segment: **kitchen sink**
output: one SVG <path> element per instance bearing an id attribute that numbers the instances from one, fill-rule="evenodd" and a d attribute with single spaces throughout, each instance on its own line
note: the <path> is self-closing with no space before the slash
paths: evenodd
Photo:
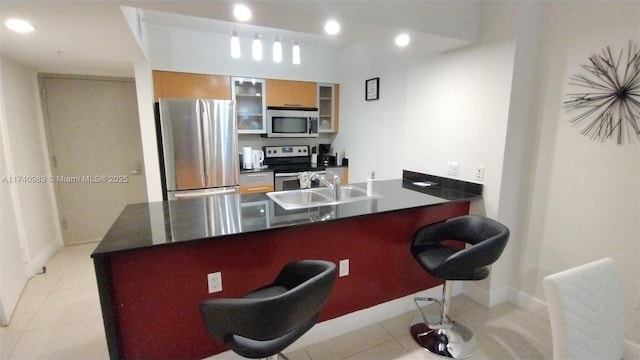
<path id="1" fill-rule="evenodd" d="M 267 193 L 268 198 L 269 197 L 282 207 L 287 210 L 299 209 L 320 206 L 341 204 L 372 199 L 381 198 L 379 195 L 373 196 L 367 196 L 366 191 L 360 188 L 349 185 L 340 186 L 339 190 L 341 195 L 340 200 L 336 201 L 330 188 L 326 187 L 307 189 L 292 190 L 271 192 Z"/>
<path id="2" fill-rule="evenodd" d="M 301 189 L 303 190 L 280 191 L 267 193 L 267 195 L 279 204 L 286 204 L 301 205 L 301 207 L 316 206 L 320 203 L 326 202 L 331 199 L 331 194 L 328 195 L 308 189 Z"/>
<path id="3" fill-rule="evenodd" d="M 346 185 L 348 186 L 341 186 L 339 190 L 341 195 L 340 200 L 346 200 L 355 198 L 366 197 L 366 191 L 362 189 L 352 186 Z M 327 197 L 333 201 L 333 194 L 330 188 L 326 187 L 320 187 L 322 188 L 309 189 L 316 193 L 322 194 L 322 195 Z"/>

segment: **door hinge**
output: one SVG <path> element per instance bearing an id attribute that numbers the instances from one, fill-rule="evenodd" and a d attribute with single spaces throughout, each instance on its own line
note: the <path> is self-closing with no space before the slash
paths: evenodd
<path id="1" fill-rule="evenodd" d="M 42 90 L 42 95 L 44 100 L 47 100 L 46 88 L 43 87 Z"/>
<path id="2" fill-rule="evenodd" d="M 67 224 L 66 219 L 62 219 L 61 225 L 62 225 L 63 230 L 67 230 Z"/>

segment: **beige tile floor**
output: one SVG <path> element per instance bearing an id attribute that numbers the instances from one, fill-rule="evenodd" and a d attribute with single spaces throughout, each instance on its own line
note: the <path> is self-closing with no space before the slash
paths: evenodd
<path id="1" fill-rule="evenodd" d="M 476 334 L 479 350 L 471 359 L 528 359 L 552 359 L 550 327 L 548 322 L 507 303 L 488 309 L 463 296 L 456 296 L 452 305 L 453 318 L 463 322 Z M 336 338 L 295 351 L 286 355 L 292 360 L 349 359 L 347 360 L 366 359 L 427 360 L 443 359 L 442 357 L 431 355 L 415 343 L 408 330 L 408 326 L 417 315 L 418 311 L 412 311 Z M 429 305 L 426 312 L 437 314 L 438 310 L 435 305 Z"/>
<path id="2" fill-rule="evenodd" d="M 0 328 L 0 359 L 108 359 L 93 265 L 90 255 L 97 243 L 63 247 L 47 262 L 47 273 L 35 276 L 28 282 L 9 326 Z M 455 319 L 461 320 L 475 332 L 480 350 L 472 359 L 550 359 L 552 354 L 549 323 L 507 303 L 488 309 L 463 296 L 458 296 L 453 300 L 452 311 Z M 417 315 L 417 310 L 365 327 L 342 336 L 289 353 L 285 352 L 291 360 L 379 359 L 398 360 L 443 359 L 429 354 L 416 345 L 408 332 L 408 326 Z M 236 356 L 219 356 L 214 358 L 240 359 Z M 437 312 L 436 306 L 428 306 L 427 311 Z"/>
<path id="3" fill-rule="evenodd" d="M 96 282 L 92 261 L 90 255 L 98 243 L 89 243 L 61 248 L 46 264 L 46 273 L 38 275 L 29 280 L 17 305 L 9 326 L 0 328 L 0 359 L 102 359 L 107 357 L 106 342 L 103 328 Z"/>

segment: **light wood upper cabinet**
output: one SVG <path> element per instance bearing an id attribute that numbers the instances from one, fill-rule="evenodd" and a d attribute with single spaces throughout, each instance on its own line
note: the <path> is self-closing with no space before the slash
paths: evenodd
<path id="1" fill-rule="evenodd" d="M 267 106 L 305 107 L 317 107 L 317 84 L 313 82 L 266 79 L 266 94 Z"/>
<path id="2" fill-rule="evenodd" d="M 229 76 L 201 74 L 153 70 L 154 96 L 157 102 L 159 98 L 195 98 L 218 99 L 231 100 L 231 81 Z"/>

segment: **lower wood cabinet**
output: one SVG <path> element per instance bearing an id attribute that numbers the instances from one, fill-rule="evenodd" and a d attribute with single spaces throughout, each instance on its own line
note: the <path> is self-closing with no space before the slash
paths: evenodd
<path id="1" fill-rule="evenodd" d="M 260 193 L 264 193 L 274 191 L 274 171 L 267 171 L 265 172 L 261 172 L 241 173 L 239 178 L 240 186 L 240 193 L 243 194 Z"/>

